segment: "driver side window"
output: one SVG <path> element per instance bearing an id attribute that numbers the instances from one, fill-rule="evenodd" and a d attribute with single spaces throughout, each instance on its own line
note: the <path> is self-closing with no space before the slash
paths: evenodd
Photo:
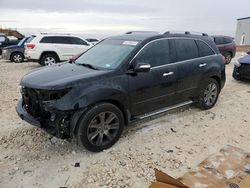
<path id="1" fill-rule="evenodd" d="M 167 64 L 169 64 L 169 42 L 166 38 L 165 40 L 161 40 L 155 41 L 147 45 L 139 54 L 136 58 L 135 61 L 136 65 L 138 63 L 146 63 L 151 65 L 151 67 L 155 67 Z"/>

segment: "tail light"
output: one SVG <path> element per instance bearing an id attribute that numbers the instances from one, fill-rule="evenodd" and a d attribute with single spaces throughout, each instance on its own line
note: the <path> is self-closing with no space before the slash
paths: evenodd
<path id="1" fill-rule="evenodd" d="M 28 44 L 25 46 L 29 49 L 34 49 L 35 48 L 35 44 Z"/>

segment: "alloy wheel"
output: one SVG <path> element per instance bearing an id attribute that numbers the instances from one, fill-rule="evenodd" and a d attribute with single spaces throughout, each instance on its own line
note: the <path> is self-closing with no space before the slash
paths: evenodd
<path id="1" fill-rule="evenodd" d="M 90 143 L 97 146 L 102 146 L 106 145 L 112 141 L 117 135 L 119 130 L 119 123 L 120 125 L 119 119 L 116 114 L 115 114 L 111 112 L 102 112 L 95 116 L 90 122 L 87 132 L 87 137 Z"/>
<path id="2" fill-rule="evenodd" d="M 19 54 L 17 54 L 13 56 L 13 58 L 14 62 L 19 63 L 22 61 L 22 56 Z"/>
<path id="3" fill-rule="evenodd" d="M 56 60 L 52 57 L 46 57 L 44 61 L 44 65 L 48 66 L 51 65 L 56 64 Z"/>
<path id="4" fill-rule="evenodd" d="M 204 101 L 207 106 L 212 106 L 215 102 L 217 98 L 218 93 L 218 89 L 216 84 L 214 83 L 210 83 L 207 87 L 204 93 Z"/>

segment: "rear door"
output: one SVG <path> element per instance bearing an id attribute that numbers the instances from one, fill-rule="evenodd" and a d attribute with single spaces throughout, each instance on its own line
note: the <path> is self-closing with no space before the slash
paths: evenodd
<path id="1" fill-rule="evenodd" d="M 54 42 L 53 46 L 55 47 L 56 51 L 60 57 L 60 61 L 67 60 L 72 57 L 75 53 L 74 51 L 75 51 L 71 43 L 71 38 L 67 36 L 56 36 L 54 37 L 53 38 L 53 44 Z"/>
<path id="2" fill-rule="evenodd" d="M 179 39 L 174 39 L 176 50 L 177 57 L 176 60 L 177 60 L 175 64 L 178 70 L 178 83 L 177 94 L 179 98 L 181 101 L 185 101 L 189 99 L 189 97 L 193 96 L 194 93 L 198 86 L 201 75 L 200 66 L 204 66 L 200 63 L 198 48 L 194 39 L 185 38 L 181 38 Z"/>
<path id="3" fill-rule="evenodd" d="M 175 65 L 171 65 L 172 56 L 176 53 L 170 49 L 171 44 L 170 44 L 168 39 L 159 39 L 148 44 L 139 54 L 132 63 L 134 67 L 138 63 L 146 63 L 150 64 L 152 68 L 151 68 L 150 72 L 144 73 L 138 73 L 135 75 L 129 75 L 129 83 L 131 104 L 132 114 L 135 115 L 140 115 L 154 111 L 172 104 L 175 102 L 175 95 L 177 86 L 176 82 L 176 78 L 177 72 Z"/>
<path id="4" fill-rule="evenodd" d="M 177 92 L 178 98 L 180 102 L 188 100 L 196 95 L 197 90 L 199 86 L 202 76 L 205 72 L 210 60 L 209 57 L 210 56 L 214 55 L 214 53 L 210 47 L 209 48 L 207 44 L 200 40 L 190 39 L 186 38 L 188 39 L 174 39 L 176 47 L 177 59 L 176 65 L 178 70 L 178 85 Z"/>

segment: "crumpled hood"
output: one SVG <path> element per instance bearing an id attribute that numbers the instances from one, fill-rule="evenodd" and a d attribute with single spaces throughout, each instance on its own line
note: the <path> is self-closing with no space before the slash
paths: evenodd
<path id="1" fill-rule="evenodd" d="M 238 61 L 240 64 L 250 64 L 250 55 L 246 55 L 246 56 L 240 58 Z"/>
<path id="2" fill-rule="evenodd" d="M 21 81 L 20 85 L 26 87 L 38 89 L 45 89 L 52 90 L 68 88 L 74 85 L 75 84 L 82 83 L 83 79 L 85 81 L 91 81 L 91 78 L 103 75 L 110 71 L 96 70 L 90 69 L 86 67 L 80 65 L 72 64 L 65 62 L 67 63 L 62 63 L 37 69 L 25 75 Z"/>

